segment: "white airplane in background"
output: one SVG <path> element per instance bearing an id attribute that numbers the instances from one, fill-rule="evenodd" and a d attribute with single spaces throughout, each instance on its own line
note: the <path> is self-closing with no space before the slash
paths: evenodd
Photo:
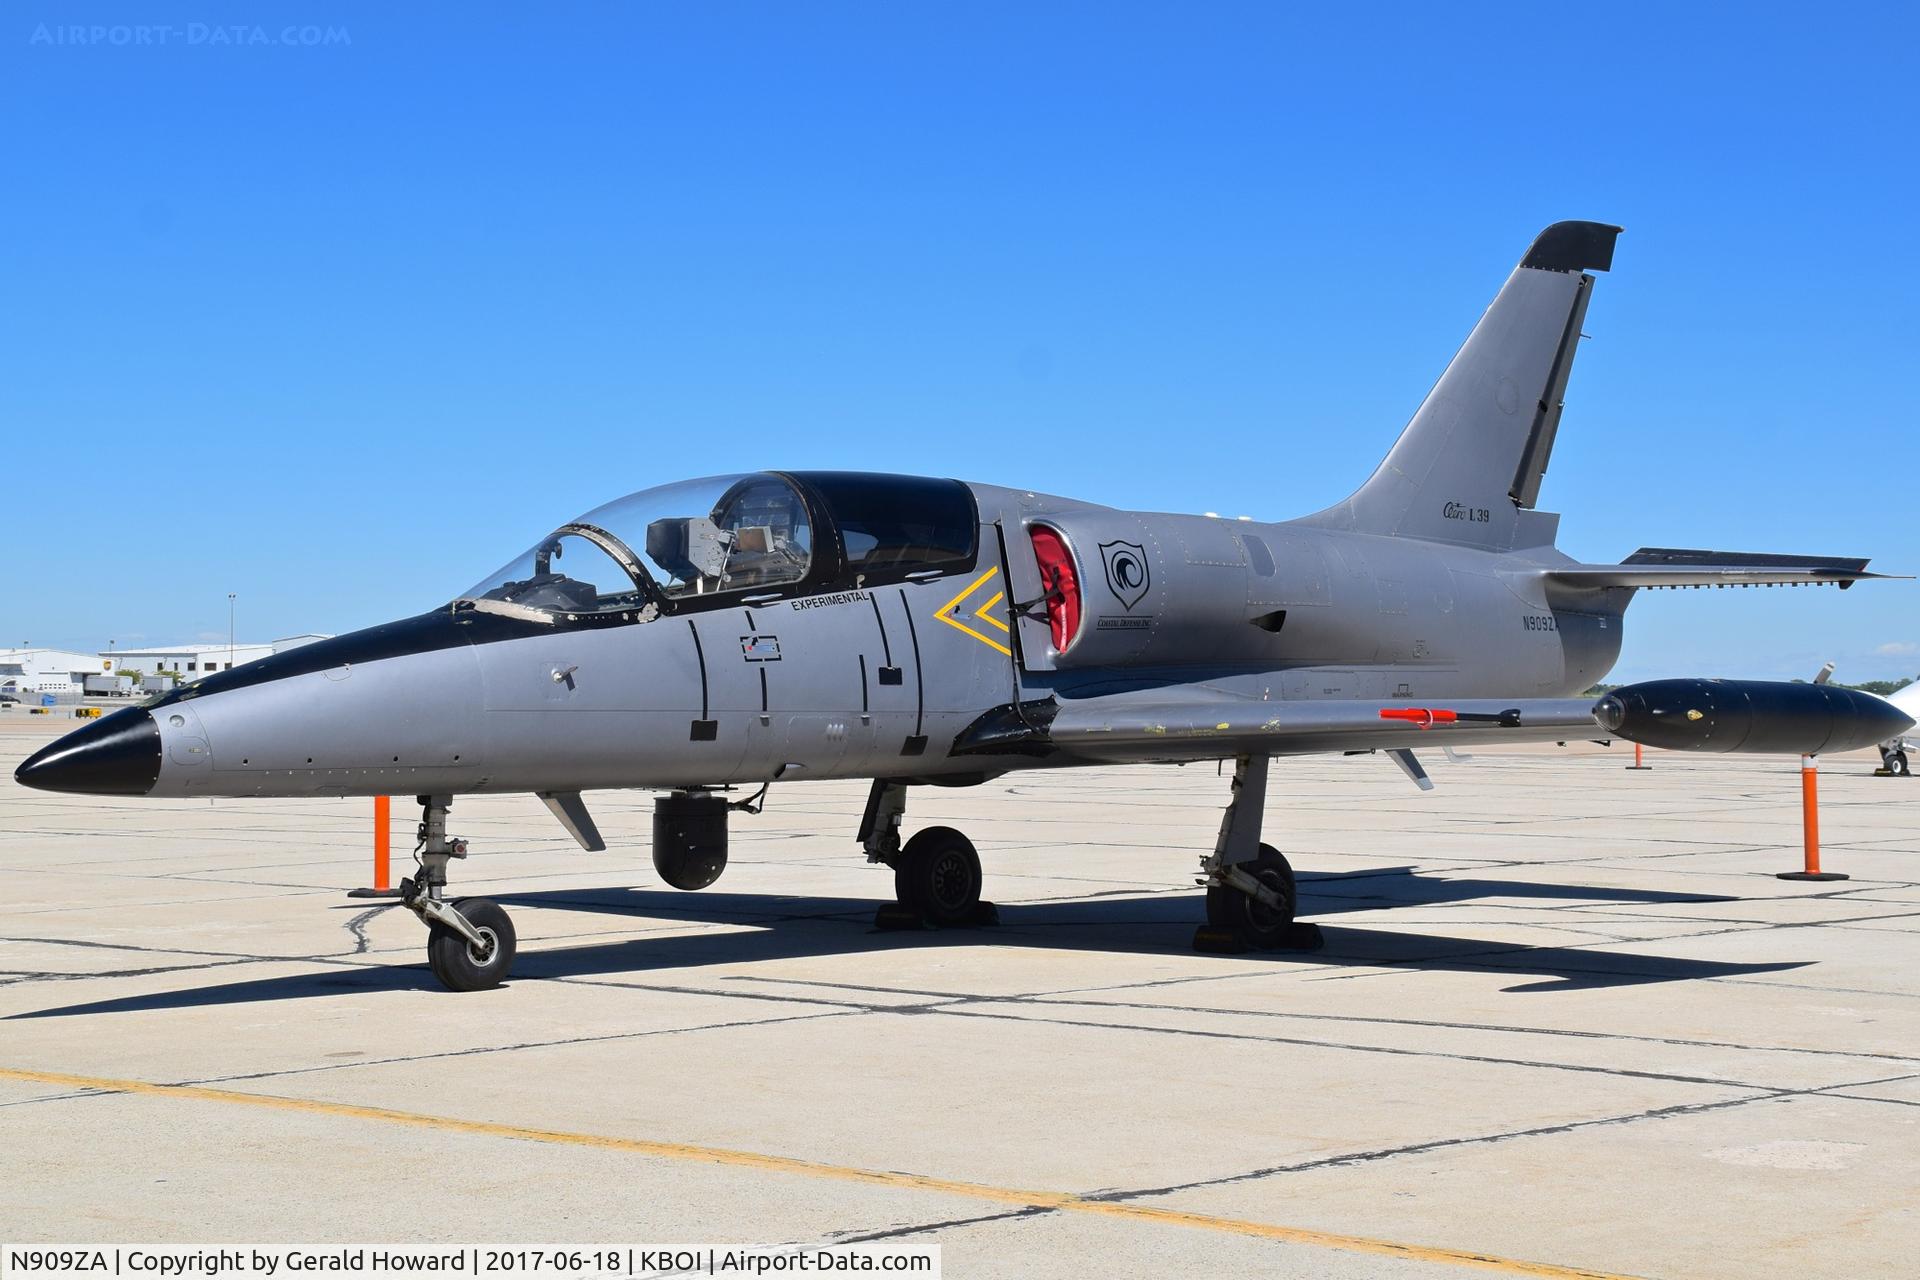
<path id="1" fill-rule="evenodd" d="M 1902 734 L 1879 744 L 1883 765 L 1889 775 L 1902 777 L 1909 776 L 1908 749 L 1920 749 L 1920 732 L 1910 728 Z M 1920 679 L 1887 696 L 1885 700 L 1908 715 L 1920 717 Z"/>

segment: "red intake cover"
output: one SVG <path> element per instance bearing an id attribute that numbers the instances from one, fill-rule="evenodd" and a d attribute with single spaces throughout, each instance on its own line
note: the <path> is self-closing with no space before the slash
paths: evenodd
<path id="1" fill-rule="evenodd" d="M 1038 563 L 1053 646 L 1056 651 L 1065 651 L 1077 634 L 1081 613 L 1081 597 L 1074 560 L 1064 540 L 1057 530 L 1045 525 L 1036 524 L 1030 527 L 1030 538 Z"/>

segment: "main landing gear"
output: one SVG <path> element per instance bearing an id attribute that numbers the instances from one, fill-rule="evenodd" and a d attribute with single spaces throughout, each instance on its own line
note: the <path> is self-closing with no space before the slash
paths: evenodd
<path id="1" fill-rule="evenodd" d="M 923 829 L 902 844 L 899 828 L 905 812 L 906 786 L 899 783 L 875 779 L 858 836 L 870 862 L 886 864 L 894 870 L 896 902 L 882 906 L 876 914 L 876 926 L 883 929 L 977 926 L 997 923 L 997 911 L 991 903 L 981 901 L 983 876 L 977 852 L 971 842 L 958 830 L 940 826 Z"/>
<path id="2" fill-rule="evenodd" d="M 1207 923 L 1195 932 L 1194 948 L 1204 952 L 1237 953 L 1249 950 L 1316 949 L 1322 944 L 1318 926 L 1296 923 L 1297 892 L 1293 870 L 1283 853 L 1259 841 L 1268 777 L 1269 757 L 1244 755 L 1237 758 L 1230 800 L 1213 853 L 1201 861 L 1201 884 L 1205 885 Z"/>
<path id="3" fill-rule="evenodd" d="M 452 796 L 425 795 L 418 797 L 423 811 L 416 857 L 421 867 L 418 875 L 401 881 L 401 901 L 429 927 L 428 960 L 435 977 L 451 991 L 474 991 L 498 986 L 506 976 L 516 952 L 516 935 L 509 916 L 498 904 L 483 898 L 465 898 L 450 903 L 444 898 L 449 860 L 466 857 L 466 841 L 448 837 L 445 823 Z"/>

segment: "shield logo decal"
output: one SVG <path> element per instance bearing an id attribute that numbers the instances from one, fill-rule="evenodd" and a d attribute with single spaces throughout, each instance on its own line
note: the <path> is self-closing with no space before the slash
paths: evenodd
<path id="1" fill-rule="evenodd" d="M 1122 541 L 1100 543 L 1107 582 L 1111 591 L 1128 612 L 1144 598 L 1150 588 L 1150 576 L 1147 558 L 1143 547 L 1138 544 Z"/>

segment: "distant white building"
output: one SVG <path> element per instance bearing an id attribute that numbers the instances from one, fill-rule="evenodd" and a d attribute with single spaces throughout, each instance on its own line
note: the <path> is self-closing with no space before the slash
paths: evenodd
<path id="1" fill-rule="evenodd" d="M 108 670 L 138 671 L 143 677 L 168 676 L 181 681 L 191 681 L 211 673 L 225 670 L 329 637 L 317 633 L 280 638 L 269 643 L 226 644 L 222 643 L 148 647 L 102 651 L 98 656 L 109 663 Z"/>
<path id="2" fill-rule="evenodd" d="M 82 691 L 86 677 L 112 672 L 112 663 L 101 656 L 54 649 L 30 648 L 0 649 L 0 692 L 20 697 L 30 694 L 49 693 L 59 695 L 77 694 Z"/>

